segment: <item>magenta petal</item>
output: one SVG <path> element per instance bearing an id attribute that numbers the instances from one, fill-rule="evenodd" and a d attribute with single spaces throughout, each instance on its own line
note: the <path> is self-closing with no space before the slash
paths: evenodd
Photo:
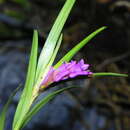
<path id="1" fill-rule="evenodd" d="M 68 63 L 68 66 L 67 64 L 66 69 L 70 69 L 74 67 L 76 63 L 76 61 L 72 61 L 74 62 Z"/>
<path id="2" fill-rule="evenodd" d="M 54 77 L 49 75 L 53 75 L 54 69 L 55 68 L 51 67 L 47 75 L 43 81 L 42 80 L 41 86 L 49 83 L 50 82 L 54 82 L 52 81 L 53 79 L 52 78 Z"/>
<path id="3" fill-rule="evenodd" d="M 84 64 L 84 60 L 82 59 L 78 62 L 82 65 Z"/>
<path id="4" fill-rule="evenodd" d="M 85 70 L 89 68 L 89 64 L 85 64 L 80 67 L 82 68 L 80 69 Z"/>
<path id="5" fill-rule="evenodd" d="M 71 78 L 75 78 L 74 77 L 82 75 L 88 75 L 88 72 L 74 72 L 76 73 L 72 73 L 68 76 Z"/>
<path id="6" fill-rule="evenodd" d="M 63 79 L 63 78 L 69 74 L 69 71 L 65 71 L 64 69 L 64 71 L 57 73 L 54 78 L 54 81 L 58 82 L 58 81 Z"/>

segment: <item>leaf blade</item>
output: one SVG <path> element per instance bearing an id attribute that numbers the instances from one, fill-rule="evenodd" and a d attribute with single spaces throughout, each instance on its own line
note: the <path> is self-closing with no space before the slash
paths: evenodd
<path id="1" fill-rule="evenodd" d="M 13 129 L 19 129 L 20 127 L 20 125 L 24 117 L 30 106 L 30 99 L 32 95 L 33 86 L 35 79 L 35 75 L 37 62 L 37 58 L 38 44 L 38 33 L 35 29 L 34 31 L 32 45 L 31 53 L 30 57 L 28 70 L 27 74 L 26 81 L 24 89 L 22 93 L 22 95 L 19 102 L 15 115 L 13 123 Z"/>
<path id="2" fill-rule="evenodd" d="M 37 112 L 39 112 L 39 110 L 51 100 L 59 94 L 65 91 L 66 90 L 73 88 L 77 88 L 75 87 L 66 87 L 68 88 L 63 88 L 59 90 L 57 90 L 53 92 L 48 95 L 43 99 L 36 104 L 33 108 L 27 115 L 25 121 L 22 126 L 22 128 L 26 125 Z"/>
<path id="3" fill-rule="evenodd" d="M 6 114 L 8 110 L 8 108 L 11 103 L 13 99 L 13 98 L 17 92 L 21 87 L 20 85 L 19 87 L 15 89 L 9 98 L 7 102 L 4 106 L 0 115 L 0 130 L 4 130 L 5 124 Z"/>
<path id="4" fill-rule="evenodd" d="M 93 77 L 104 76 L 110 76 L 123 77 L 128 77 L 128 75 L 127 74 L 123 74 L 110 72 L 102 72 L 98 73 L 93 73 L 92 75 Z"/>
<path id="5" fill-rule="evenodd" d="M 73 56 L 83 47 L 93 38 L 99 33 L 105 29 L 106 29 L 105 25 L 104 27 L 102 27 L 98 29 L 89 35 L 74 47 L 62 58 L 61 59 L 54 67 L 54 68 L 58 68 L 62 63 L 66 61 L 66 62 L 70 61 Z"/>

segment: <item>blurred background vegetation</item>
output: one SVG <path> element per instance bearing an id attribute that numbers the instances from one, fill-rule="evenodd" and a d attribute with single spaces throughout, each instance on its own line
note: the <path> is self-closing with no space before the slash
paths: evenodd
<path id="1" fill-rule="evenodd" d="M 130 130 L 130 78 L 101 77 L 97 79 L 78 79 L 64 83 L 61 83 L 57 88 L 60 86 L 62 87 L 74 85 L 78 85 L 82 88 L 78 90 L 76 89 L 70 92 L 66 92 L 59 96 L 44 108 L 30 123 L 25 130 L 43 130 L 41 129 L 50 130 L 58 130 L 56 129 L 65 130 Z M 90 33 L 102 26 L 107 26 L 108 28 L 97 36 L 83 49 L 75 56 L 75 61 L 84 58 L 86 62 L 91 64 L 91 70 L 95 72 L 102 72 L 107 71 L 109 72 L 130 73 L 130 0 L 77 0 L 63 31 L 64 35 L 64 40 L 58 55 L 57 60 L 65 54 L 68 50 Z M 39 32 L 39 46 L 40 44 L 39 52 L 44 43 L 44 42 L 55 19 L 66 0 L 4 0 L 0 0 L 0 84 L 0 109 L 7 100 L 13 89 L 17 87 L 19 83 L 24 83 L 31 43 L 33 29 L 37 29 Z M 11 129 L 11 122 L 13 117 L 20 93 L 18 93 L 15 97 L 11 106 L 10 107 L 7 119 L 6 129 Z"/>

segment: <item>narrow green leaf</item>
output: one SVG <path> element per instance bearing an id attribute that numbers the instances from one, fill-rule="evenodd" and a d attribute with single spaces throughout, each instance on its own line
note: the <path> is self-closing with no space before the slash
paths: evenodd
<path id="1" fill-rule="evenodd" d="M 83 47 L 93 38 L 99 33 L 105 29 L 106 29 L 106 27 L 102 27 L 100 28 L 94 32 L 92 33 L 79 43 L 74 47 L 60 60 L 54 67 L 54 68 L 58 68 L 62 63 L 66 61 L 66 62 L 70 61 L 75 54 Z"/>
<path id="2" fill-rule="evenodd" d="M 0 114 L 0 130 L 4 130 L 5 124 L 6 115 L 8 110 L 8 108 L 11 103 L 13 99 L 13 98 L 17 92 L 21 87 L 22 86 L 20 86 L 16 88 L 13 92 L 9 98 L 7 102 L 3 108 L 1 113 Z"/>
<path id="3" fill-rule="evenodd" d="M 36 30 L 35 29 L 33 37 L 32 46 L 30 58 L 29 64 L 28 71 L 27 75 L 26 80 L 25 86 L 21 97 L 16 111 L 13 123 L 13 130 L 19 130 L 20 126 L 22 123 L 24 117 L 28 111 L 31 105 L 30 102 L 32 97 L 32 93 L 33 87 L 35 80 L 35 74 L 36 70 L 37 58 L 38 42 L 38 34 Z"/>
<path id="4" fill-rule="evenodd" d="M 75 2 L 75 0 L 66 0 L 66 1 L 56 20 L 49 34 L 44 46 L 39 58 L 38 63 L 36 75 L 36 79 L 42 75 L 39 73 L 43 73 L 50 60 L 52 56 L 57 42 L 59 38 L 64 25 L 66 21 L 73 6 Z"/>
<path id="5" fill-rule="evenodd" d="M 58 95 L 66 90 L 73 88 L 77 88 L 75 87 L 66 87 L 68 88 L 63 88 L 59 90 L 57 90 L 51 93 L 45 97 L 34 106 L 31 111 L 27 114 L 22 126 L 22 128 L 31 120 L 33 116 L 39 112 L 43 106 L 47 104 L 47 103 Z"/>
<path id="6" fill-rule="evenodd" d="M 61 34 L 59 38 L 56 46 L 54 50 L 53 54 L 49 63 L 49 66 L 52 66 L 53 63 L 57 54 L 59 49 L 62 42 L 63 36 L 63 34 Z"/>
<path id="7" fill-rule="evenodd" d="M 102 76 L 110 76 L 123 77 L 128 77 L 128 75 L 126 74 L 122 74 L 109 72 L 102 72 L 100 73 L 93 73 L 92 77 L 93 75 L 93 77 Z"/>
<path id="8" fill-rule="evenodd" d="M 52 56 L 47 66 L 46 67 L 45 72 L 44 70 L 44 74 L 42 74 L 42 80 L 40 77 L 37 82 L 37 83 L 41 83 L 42 81 L 45 77 L 48 72 L 54 61 L 56 56 L 61 44 L 63 36 L 63 34 L 60 35 L 60 36 L 57 44 Z M 37 91 L 37 87 L 36 90 L 33 91 Z M 39 86 L 38 84 L 37 86 Z"/>

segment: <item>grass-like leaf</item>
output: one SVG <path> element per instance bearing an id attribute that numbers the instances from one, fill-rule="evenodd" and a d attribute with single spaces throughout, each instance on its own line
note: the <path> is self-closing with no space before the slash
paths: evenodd
<path id="1" fill-rule="evenodd" d="M 58 95 L 66 90 L 73 88 L 77 88 L 75 87 L 65 87 L 67 88 L 63 88 L 59 90 L 57 90 L 49 94 L 36 104 L 28 114 L 27 114 L 22 126 L 23 127 L 31 120 L 34 115 L 38 113 L 43 106 L 47 104 L 47 103 Z"/>
<path id="2" fill-rule="evenodd" d="M 17 92 L 20 88 L 22 86 L 19 86 L 19 87 L 15 89 L 9 98 L 7 102 L 3 108 L 0 114 L 0 130 L 4 130 L 5 124 L 6 115 L 8 110 L 8 108 L 11 103 L 13 98 Z"/>
<path id="3" fill-rule="evenodd" d="M 31 52 L 29 64 L 28 71 L 27 75 L 26 80 L 25 86 L 21 97 L 16 111 L 13 123 L 13 130 L 19 130 L 22 123 L 23 119 L 28 111 L 31 105 L 30 101 L 31 101 L 33 87 L 35 79 L 35 75 L 37 62 L 37 57 L 38 41 L 38 35 L 37 31 L 34 31 L 33 39 L 32 43 L 32 47 Z"/>
<path id="4" fill-rule="evenodd" d="M 62 63 L 66 61 L 66 62 L 70 61 L 75 54 L 82 48 L 93 38 L 99 33 L 105 29 L 106 29 L 106 27 L 102 27 L 100 28 L 94 32 L 92 33 L 79 43 L 74 47 L 60 60 L 54 67 L 54 68 L 58 68 Z"/>
<path id="5" fill-rule="evenodd" d="M 39 76 L 40 78 L 43 72 L 44 74 L 44 71 L 46 67 L 50 61 L 51 58 L 53 54 L 56 44 L 57 43 L 59 38 L 64 25 L 66 21 L 73 6 L 75 2 L 75 0 L 67 0 L 64 5 L 57 18 L 49 34 L 44 46 L 39 58 L 38 63 L 36 76 L 36 80 Z"/>
<path id="6" fill-rule="evenodd" d="M 46 78 L 45 77 L 53 63 L 57 54 L 61 44 L 63 36 L 63 35 L 62 33 L 59 39 L 56 47 L 51 58 L 49 63 L 48 64 L 44 73 L 42 76 L 42 78 Z M 42 87 L 41 89 L 43 89 Z M 44 87 L 44 86 L 43 85 L 43 87 Z"/>
<path id="7" fill-rule="evenodd" d="M 126 74 L 122 74 L 109 72 L 102 72 L 100 73 L 93 73 L 93 77 L 106 76 L 110 76 L 123 77 L 128 77 L 128 75 Z"/>

